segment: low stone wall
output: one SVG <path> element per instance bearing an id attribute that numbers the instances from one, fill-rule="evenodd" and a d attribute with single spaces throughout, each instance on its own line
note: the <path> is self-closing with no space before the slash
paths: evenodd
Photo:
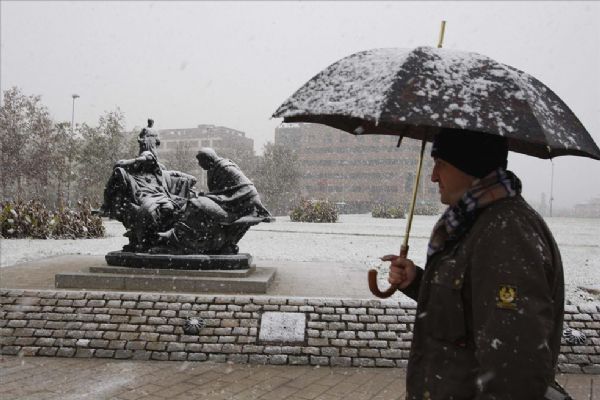
<path id="1" fill-rule="evenodd" d="M 561 353 L 558 360 L 560 371 L 570 373 L 582 373 L 600 374 L 600 304 L 587 304 L 578 306 L 572 305 L 566 305 L 564 317 L 565 327 L 576 329 L 586 335 L 587 339 L 585 345 L 567 345 L 563 337 L 561 348 Z"/>
<path id="2" fill-rule="evenodd" d="M 363 300 L 229 296 L 185 295 L 170 294 L 67 291 L 0 290 L 0 342 L 2 354 L 31 356 L 92 357 L 128 359 L 178 360 L 247 363 L 379 367 L 406 367 L 412 335 L 415 306 L 413 302 L 401 303 L 385 300 Z M 600 305 L 566 306 L 565 323 L 585 333 L 588 337 L 586 344 L 579 346 L 562 345 L 558 368 L 564 372 L 600 373 Z M 201 318 L 206 325 L 196 335 L 186 335 L 183 330 L 184 321 L 192 317 Z M 260 326 L 267 314 L 284 316 L 279 326 Z"/>

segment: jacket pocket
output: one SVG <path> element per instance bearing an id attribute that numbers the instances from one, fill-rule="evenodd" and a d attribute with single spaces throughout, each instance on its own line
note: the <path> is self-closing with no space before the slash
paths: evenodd
<path id="1" fill-rule="evenodd" d="M 447 259 L 442 259 L 436 268 L 431 281 L 430 293 L 426 310 L 425 320 L 425 325 L 429 334 L 433 338 L 449 342 L 462 347 L 466 344 L 466 334 L 464 302 L 462 296 L 462 291 L 464 279 L 464 272 L 456 264 L 455 259 L 449 258 Z"/>

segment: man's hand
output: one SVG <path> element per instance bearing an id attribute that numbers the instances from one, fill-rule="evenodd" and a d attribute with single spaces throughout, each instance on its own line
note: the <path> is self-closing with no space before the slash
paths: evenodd
<path id="1" fill-rule="evenodd" d="M 410 285 L 414 280 L 416 276 L 416 267 L 412 260 L 395 255 L 386 255 L 380 258 L 383 261 L 390 261 L 391 263 L 388 278 L 388 282 L 393 285 L 398 285 L 399 289 L 404 289 Z"/>

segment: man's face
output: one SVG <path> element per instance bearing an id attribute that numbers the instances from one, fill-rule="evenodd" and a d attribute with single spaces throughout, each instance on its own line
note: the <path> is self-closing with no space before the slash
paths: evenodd
<path id="1" fill-rule="evenodd" d="M 476 178 L 465 173 L 447 162 L 438 158 L 434 158 L 434 167 L 431 176 L 431 181 L 438 184 L 440 195 L 440 201 L 444 204 L 452 206 L 456 205 L 465 192 L 471 187 Z"/>

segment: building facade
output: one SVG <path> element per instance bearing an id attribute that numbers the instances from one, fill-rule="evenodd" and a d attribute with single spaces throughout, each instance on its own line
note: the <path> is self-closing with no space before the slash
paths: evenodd
<path id="1" fill-rule="evenodd" d="M 419 159 L 420 142 L 410 139 L 403 139 L 401 146 L 397 148 L 398 136 L 370 135 L 356 136 L 324 125 L 303 123 L 294 124 L 283 124 L 275 130 L 275 143 L 290 148 L 296 152 L 301 168 L 301 195 L 308 199 L 325 199 L 341 204 L 343 212 L 370 212 L 375 205 L 403 206 L 407 208 L 411 198 Z M 429 179 L 432 166 L 429 145 L 426 150 L 416 208 L 418 213 L 437 213 L 440 209 L 438 189 Z"/>
<path id="2" fill-rule="evenodd" d="M 573 209 L 573 216 L 577 217 L 588 218 L 600 218 L 600 198 L 593 198 L 586 203 L 576 204 Z"/>
<path id="3" fill-rule="evenodd" d="M 195 157 L 200 147 L 211 147 L 222 157 L 231 159 L 244 169 L 245 164 L 253 161 L 254 153 L 254 143 L 253 139 L 246 137 L 244 132 L 222 126 L 206 125 L 199 125 L 195 128 L 169 129 L 158 129 L 161 143 L 159 147 L 159 158 L 169 169 L 181 171 L 194 175 L 198 178 L 197 189 L 206 189 L 206 173 L 199 167 Z"/>

